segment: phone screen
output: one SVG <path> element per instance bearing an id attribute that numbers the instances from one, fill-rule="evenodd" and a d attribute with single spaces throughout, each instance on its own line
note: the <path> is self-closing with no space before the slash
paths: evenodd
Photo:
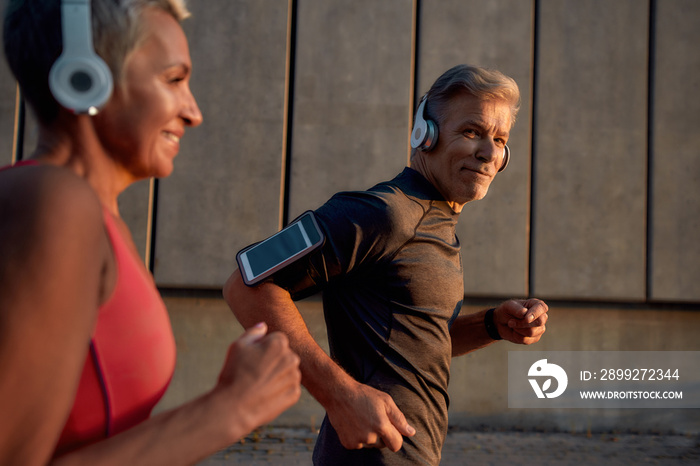
<path id="1" fill-rule="evenodd" d="M 319 246 L 323 241 L 323 235 L 316 222 L 312 212 L 307 212 L 281 231 L 261 242 L 247 248 L 238 253 L 237 258 L 246 284 L 253 284 L 263 279 Z"/>

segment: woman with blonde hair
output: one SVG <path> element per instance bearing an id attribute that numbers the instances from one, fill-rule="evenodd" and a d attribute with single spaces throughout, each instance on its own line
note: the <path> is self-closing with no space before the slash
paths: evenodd
<path id="1" fill-rule="evenodd" d="M 40 0 L 10 0 L 6 9 L 3 34 L 6 58 L 39 124 L 38 145 L 29 159 L 0 171 L 0 443 L 0 464 L 162 464 L 192 464 L 231 444 L 261 424 L 267 423 L 298 400 L 300 392 L 299 360 L 281 333 L 269 333 L 262 322 L 231 345 L 215 388 L 181 407 L 151 417 L 151 411 L 166 390 L 175 366 L 175 344 L 168 316 L 152 278 L 140 260 L 128 229 L 119 215 L 117 196 L 132 183 L 144 178 L 169 176 L 185 130 L 201 123 L 203 118 L 189 87 L 191 63 L 187 41 L 179 22 L 189 14 L 181 0 L 63 0 Z M 61 78 L 60 53 L 88 43 L 91 34 L 96 54 L 106 63 L 106 72 L 73 70 Z M 104 79 L 107 83 L 103 101 L 80 108 L 82 91 L 88 94 Z M 65 40 L 61 25 L 62 15 L 74 22 L 68 26 L 78 34 Z M 70 93 L 79 95 L 74 106 Z"/>

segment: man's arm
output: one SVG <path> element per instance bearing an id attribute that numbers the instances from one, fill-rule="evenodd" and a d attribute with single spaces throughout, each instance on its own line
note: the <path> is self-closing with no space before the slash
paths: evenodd
<path id="1" fill-rule="evenodd" d="M 504 302 L 493 311 L 493 322 L 496 330 L 502 339 L 515 343 L 528 345 L 537 342 L 545 331 L 545 325 L 548 318 L 548 305 L 539 299 L 530 299 L 528 300 L 512 300 Z M 472 314 L 458 317 L 453 324 L 450 332 L 452 340 L 452 356 L 459 356 L 489 345 L 495 341 L 488 333 L 485 323 L 487 310 Z"/>
<path id="2" fill-rule="evenodd" d="M 330 420 L 345 448 L 356 449 L 368 446 L 386 446 L 393 451 L 398 451 L 403 443 L 402 435 L 410 436 L 415 433 L 389 395 L 356 381 L 350 376 L 323 351 L 310 334 L 288 291 L 268 281 L 254 287 L 246 287 L 237 269 L 224 285 L 224 297 L 241 324 L 246 328 L 260 321 L 266 322 L 271 329 L 284 332 L 289 339 L 291 348 L 301 357 L 302 383 L 327 411 Z"/>

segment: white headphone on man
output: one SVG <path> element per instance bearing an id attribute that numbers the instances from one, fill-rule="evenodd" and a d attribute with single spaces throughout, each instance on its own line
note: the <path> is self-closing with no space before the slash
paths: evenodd
<path id="1" fill-rule="evenodd" d="M 92 36 L 90 0 L 61 0 L 61 16 L 63 47 L 63 51 L 52 67 L 49 74 L 49 87 L 55 99 L 64 107 L 77 114 L 84 114 L 95 115 L 109 99 L 113 89 L 113 82 L 110 69 L 102 59 L 94 52 Z"/>
<path id="2" fill-rule="evenodd" d="M 422 100 L 417 110 L 413 129 L 410 142 L 413 149 L 418 149 L 427 152 L 433 149 L 437 144 L 439 133 L 438 125 L 433 121 L 424 117 L 424 110 L 427 99 L 426 95 Z M 503 172 L 509 163 L 510 155 L 510 148 L 506 145 L 504 149 L 503 159 L 503 163 L 498 171 Z"/>

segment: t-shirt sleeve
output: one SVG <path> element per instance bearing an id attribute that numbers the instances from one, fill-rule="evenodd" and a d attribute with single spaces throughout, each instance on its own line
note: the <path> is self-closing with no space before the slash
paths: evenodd
<path id="1" fill-rule="evenodd" d="M 392 196 L 386 193 L 366 192 L 347 192 L 336 194 L 325 204 L 315 211 L 316 218 L 325 236 L 325 242 L 322 247 L 275 274 L 271 279 L 278 285 L 289 291 L 294 299 L 301 299 L 322 290 L 326 285 L 339 277 L 360 273 L 369 266 L 389 260 L 413 233 L 413 229 L 407 229 L 402 226 L 408 225 L 406 212 L 401 212 L 396 203 L 392 202 Z"/>

